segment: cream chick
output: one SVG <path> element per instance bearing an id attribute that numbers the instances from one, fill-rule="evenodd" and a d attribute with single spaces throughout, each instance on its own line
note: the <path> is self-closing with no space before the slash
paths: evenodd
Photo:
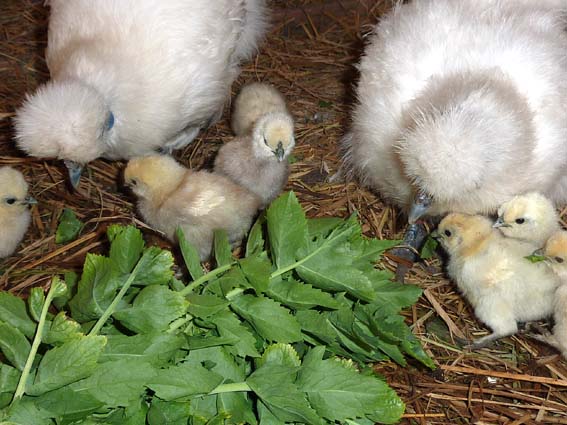
<path id="1" fill-rule="evenodd" d="M 29 226 L 31 219 L 31 215 L 28 206 L 37 202 L 34 199 L 28 196 L 28 185 L 23 176 L 20 172 L 10 167 L 0 167 L 0 230 L 0 258 L 8 257 L 14 252 L 22 240 Z"/>
<path id="2" fill-rule="evenodd" d="M 444 218 L 438 226 L 437 234 L 440 242 L 449 255 L 448 273 L 473 308 L 476 316 L 492 330 L 491 334 L 479 339 L 472 344 L 472 348 L 480 348 L 499 338 L 511 335 L 518 331 L 517 322 L 537 320 L 551 315 L 554 296 L 559 280 L 553 271 L 544 263 L 533 264 L 524 257 L 529 255 L 535 250 L 535 245 L 514 239 L 504 237 L 500 232 L 492 227 L 492 221 L 484 216 L 453 213 Z"/>
<path id="3" fill-rule="evenodd" d="M 223 229 L 227 232 L 230 243 L 234 246 L 239 244 L 248 231 L 261 202 L 256 195 L 234 183 L 226 177 L 203 171 L 193 171 L 186 168 L 170 157 L 157 155 L 137 158 L 129 161 L 124 173 L 125 184 L 131 187 L 138 199 L 138 208 L 145 221 L 154 228 L 164 233 L 170 240 L 174 241 L 177 228 L 181 226 L 188 241 L 196 247 L 203 261 L 207 260 L 211 254 L 214 230 Z"/>
<path id="4" fill-rule="evenodd" d="M 536 338 L 551 345 L 556 348 L 562 353 L 563 357 L 567 359 L 567 231 L 559 231 L 550 237 L 544 248 L 543 253 L 547 258 L 553 270 L 561 278 L 561 284 L 556 291 L 553 304 L 554 310 L 553 314 L 554 320 L 553 334 L 536 335 Z"/>
<path id="5" fill-rule="evenodd" d="M 233 141 L 226 143 L 219 151 L 215 160 L 214 172 L 224 175 L 253 192 L 261 198 L 264 206 L 268 204 L 280 194 L 288 181 L 289 173 L 289 164 L 287 160 L 295 145 L 294 134 L 294 125 L 292 117 L 286 112 L 270 112 L 259 118 L 255 123 L 252 134 L 238 137 Z"/>
<path id="6" fill-rule="evenodd" d="M 236 136 L 241 136 L 250 134 L 259 118 L 269 113 L 276 112 L 286 113 L 289 115 L 285 99 L 281 93 L 274 87 L 268 84 L 258 82 L 254 82 L 246 85 L 242 88 L 235 100 L 231 118 L 231 126 Z"/>
<path id="7" fill-rule="evenodd" d="M 506 237 L 513 238 L 533 243 L 541 248 L 552 234 L 560 230 L 559 221 L 559 216 L 553 204 L 548 198 L 541 194 L 536 192 L 533 192 L 517 196 L 501 205 L 498 211 L 498 218 L 493 226 L 501 231 Z"/>

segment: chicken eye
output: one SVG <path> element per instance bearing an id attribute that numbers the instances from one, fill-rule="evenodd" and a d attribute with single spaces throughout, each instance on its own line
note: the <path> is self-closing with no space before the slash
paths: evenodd
<path id="1" fill-rule="evenodd" d="M 452 232 L 449 230 L 445 230 L 444 233 L 447 237 L 451 237 L 452 236 Z"/>
<path id="2" fill-rule="evenodd" d="M 18 199 L 10 197 L 12 198 L 8 198 L 4 201 L 9 205 L 13 205 L 17 200 Z"/>
<path id="3" fill-rule="evenodd" d="M 523 224 L 525 221 L 525 219 L 523 218 L 517 218 L 515 221 L 516 224 Z"/>
<path id="4" fill-rule="evenodd" d="M 555 257 L 554 256 L 554 260 L 558 263 L 563 263 L 564 259 L 561 257 L 557 257 L 559 256 Z"/>
<path id="5" fill-rule="evenodd" d="M 263 139 L 266 146 L 270 146 L 268 144 L 268 142 L 265 136 L 263 136 Z"/>

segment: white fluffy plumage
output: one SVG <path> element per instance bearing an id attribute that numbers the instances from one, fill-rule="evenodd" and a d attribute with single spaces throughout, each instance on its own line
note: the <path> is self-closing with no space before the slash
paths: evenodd
<path id="1" fill-rule="evenodd" d="M 112 159 L 127 159 L 161 150 L 168 151 L 182 147 L 193 140 L 200 129 L 219 118 L 230 91 L 230 86 L 239 73 L 239 63 L 254 53 L 267 25 L 265 0 L 97 0 L 50 0 L 51 7 L 46 58 L 52 79 L 29 96 L 17 113 L 15 124 L 17 145 L 28 154 L 39 157 L 53 157 L 84 164 L 101 156 Z"/>
<path id="2" fill-rule="evenodd" d="M 28 185 L 23 176 L 22 173 L 10 167 L 5 166 L 0 168 L 0 230 L 0 258 L 8 257 L 14 252 L 22 240 L 29 226 L 31 219 L 31 214 L 29 210 L 28 205 L 35 202 L 34 198 L 28 197 Z"/>
<path id="3" fill-rule="evenodd" d="M 518 239 L 535 244 L 537 247 L 542 248 L 547 240 L 555 233 L 560 230 L 559 221 L 559 216 L 552 202 L 542 194 L 535 192 L 525 194 L 516 196 L 510 200 L 501 205 L 498 210 L 498 218 L 493 226 L 498 229 L 507 237 Z"/>
<path id="4" fill-rule="evenodd" d="M 124 172 L 125 184 L 131 187 L 138 198 L 138 208 L 143 218 L 148 224 L 164 233 L 170 240 L 175 241 L 175 233 L 178 226 L 183 229 L 186 239 L 197 248 L 203 262 L 210 257 L 215 229 L 224 229 L 227 233 L 230 243 L 237 246 L 250 228 L 252 220 L 260 206 L 261 202 L 257 196 L 223 176 L 203 171 L 193 171 L 184 167 L 169 156 L 154 155 L 130 160 Z"/>
<path id="5" fill-rule="evenodd" d="M 232 120 L 232 126 L 238 137 L 222 146 L 217 155 L 214 168 L 215 172 L 226 176 L 261 197 L 264 207 L 279 195 L 286 185 L 289 175 L 289 167 L 288 158 L 295 145 L 293 118 L 287 109 L 283 96 L 274 88 L 268 85 L 260 83 L 254 83 L 244 87 L 236 100 Z"/>
<path id="6" fill-rule="evenodd" d="M 534 264 L 524 257 L 530 255 L 536 249 L 536 245 L 505 237 L 492 226 L 492 221 L 484 216 L 453 213 L 444 218 L 439 225 L 437 231 L 439 240 L 449 255 L 448 273 L 473 308 L 476 316 L 492 330 L 492 334 L 483 337 L 473 343 L 473 348 L 480 348 L 497 339 L 517 333 L 517 323 L 545 318 L 553 313 L 553 303 L 555 291 L 559 283 L 559 279 L 547 264 L 542 262 Z"/>
<path id="7" fill-rule="evenodd" d="M 359 66 L 361 76 L 356 92 L 358 100 L 353 113 L 351 130 L 344 139 L 347 167 L 360 176 L 361 180 L 395 203 L 409 211 L 416 195 L 424 194 L 430 200 L 429 214 L 434 215 L 452 211 L 470 213 L 494 213 L 499 206 L 513 196 L 528 191 L 540 191 L 557 203 L 567 201 L 567 176 L 564 165 L 567 154 L 567 35 L 565 28 L 567 1 L 489 0 L 415 0 L 407 4 L 400 4 L 377 25 Z"/>

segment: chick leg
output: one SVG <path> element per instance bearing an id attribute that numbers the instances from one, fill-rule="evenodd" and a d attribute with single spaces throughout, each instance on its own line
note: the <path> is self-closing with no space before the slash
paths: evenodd
<path id="1" fill-rule="evenodd" d="M 422 222 L 409 225 L 404 236 L 403 246 L 391 250 L 390 255 L 394 256 L 397 261 L 398 265 L 396 269 L 396 279 L 403 284 L 405 275 L 413 263 L 419 260 L 419 252 L 428 235 L 427 227 Z"/>
<path id="2" fill-rule="evenodd" d="M 191 143 L 198 134 L 200 130 L 200 127 L 189 127 L 182 131 L 176 136 L 166 142 L 159 150 L 160 153 L 168 155 L 172 154 L 174 150 L 180 149 L 186 146 Z"/>
<path id="3" fill-rule="evenodd" d="M 494 332 L 473 342 L 469 347 L 473 350 L 483 348 L 495 341 L 501 338 L 515 334 L 518 330 L 517 323 L 511 310 L 505 306 L 499 305 L 484 305 L 483 308 L 475 310 L 477 317 L 487 325 Z"/>

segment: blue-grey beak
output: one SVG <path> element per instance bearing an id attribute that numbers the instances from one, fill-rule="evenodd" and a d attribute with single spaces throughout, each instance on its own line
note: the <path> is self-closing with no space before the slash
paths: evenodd
<path id="1" fill-rule="evenodd" d="M 532 253 L 532 255 L 537 256 L 544 256 L 544 253 L 543 248 L 540 248 L 536 250 Z"/>
<path id="2" fill-rule="evenodd" d="M 504 222 L 502 218 L 503 217 L 498 217 L 494 224 L 493 223 L 493 228 L 509 227 L 513 227 L 509 224 Z"/>
<path id="3" fill-rule="evenodd" d="M 274 152 L 279 162 L 280 162 L 283 160 L 285 152 L 283 148 L 283 143 L 279 141 L 276 149 Z"/>
<path id="4" fill-rule="evenodd" d="M 34 205 L 38 203 L 36 199 L 30 196 L 28 196 L 20 203 L 23 205 Z"/>
<path id="5" fill-rule="evenodd" d="M 408 216 L 408 223 L 413 224 L 417 222 L 422 216 L 426 215 L 430 208 L 432 203 L 432 199 L 431 196 L 423 192 L 419 192 L 415 197 L 409 211 Z"/>
<path id="6" fill-rule="evenodd" d="M 70 181 L 73 187 L 73 188 L 77 188 L 79 184 L 83 167 L 83 165 L 69 160 L 65 160 L 64 162 L 66 167 L 68 168 L 69 175 Z"/>

